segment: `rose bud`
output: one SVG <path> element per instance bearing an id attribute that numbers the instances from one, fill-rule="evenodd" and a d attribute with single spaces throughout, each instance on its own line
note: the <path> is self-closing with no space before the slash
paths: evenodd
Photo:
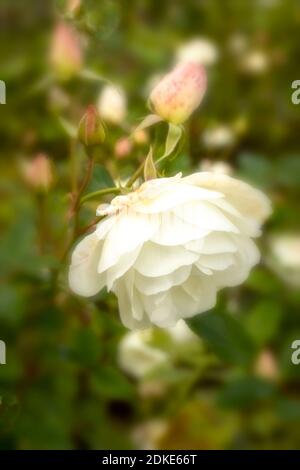
<path id="1" fill-rule="evenodd" d="M 86 146 L 89 147 L 97 145 L 103 143 L 105 136 L 105 130 L 97 110 L 94 105 L 89 105 L 85 113 L 80 121 L 78 129 L 78 137 L 81 143 Z"/>
<path id="2" fill-rule="evenodd" d="M 205 69 L 199 64 L 190 62 L 180 64 L 172 71 L 163 78 L 154 88 L 150 95 L 150 102 L 153 109 L 161 118 L 174 124 L 180 124 L 187 120 L 192 113 L 199 105 L 202 99 L 206 89 L 206 76 Z"/>
<path id="3" fill-rule="evenodd" d="M 61 22 L 56 26 L 53 34 L 50 52 L 50 62 L 58 78 L 63 80 L 67 80 L 71 78 L 79 72 L 82 66 L 82 50 L 78 35 L 75 30 L 65 23 Z"/>
<path id="4" fill-rule="evenodd" d="M 132 144 L 128 138 L 127 137 L 123 137 L 118 140 L 115 145 L 114 152 L 117 158 L 120 159 L 126 158 L 130 153 L 132 149 Z"/>
<path id="5" fill-rule="evenodd" d="M 39 153 L 33 160 L 29 162 L 25 162 L 22 167 L 23 176 L 28 185 L 36 190 L 41 191 L 48 191 L 53 181 L 53 174 L 51 164 L 49 160 L 45 154 Z"/>

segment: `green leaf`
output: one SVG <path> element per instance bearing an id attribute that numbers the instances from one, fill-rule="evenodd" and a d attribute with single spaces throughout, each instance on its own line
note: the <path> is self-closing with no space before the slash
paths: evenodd
<path id="1" fill-rule="evenodd" d="M 300 176 L 299 178 L 300 172 L 300 156 L 296 154 L 296 155 L 283 156 L 282 158 L 278 160 L 275 170 L 276 170 L 276 179 L 279 184 L 289 189 L 299 190 Z"/>
<path id="2" fill-rule="evenodd" d="M 168 133 L 167 135 L 165 147 L 163 155 L 158 159 L 156 163 L 159 163 L 164 160 L 169 159 L 172 157 L 176 156 L 182 145 L 184 140 L 184 131 L 182 126 L 180 126 L 169 123 L 168 128 Z"/>
<path id="3" fill-rule="evenodd" d="M 175 125 L 170 123 L 169 125 L 169 129 L 166 142 L 165 151 L 165 155 L 170 156 L 173 152 L 179 143 L 180 140 L 183 134 L 183 128 L 180 126 Z"/>
<path id="4" fill-rule="evenodd" d="M 277 412 L 281 419 L 287 422 L 300 422 L 300 401 L 295 399 L 294 399 L 283 398 L 278 401 L 277 406 Z"/>
<path id="5" fill-rule="evenodd" d="M 251 338 L 238 320 L 228 314 L 216 310 L 200 314 L 187 322 L 191 329 L 199 336 L 205 340 L 216 354 L 223 360 L 230 363 L 241 365 L 247 365 L 251 363 L 255 356 L 256 351 L 255 346 Z"/>
<path id="6" fill-rule="evenodd" d="M 153 159 L 153 152 L 151 147 L 146 158 L 144 168 L 144 177 L 145 181 L 146 181 L 157 178 L 157 174 L 155 165 Z"/>
<path id="7" fill-rule="evenodd" d="M 74 360 L 86 366 L 91 366 L 97 363 L 99 359 L 101 351 L 101 344 L 98 337 L 97 338 L 90 328 L 84 328 L 79 330 L 74 338 L 74 342 L 72 350 L 72 355 Z"/>
<path id="8" fill-rule="evenodd" d="M 130 397 L 133 393 L 133 387 L 128 380 L 119 370 L 114 367 L 110 366 L 104 366 L 106 367 L 101 367 L 97 373 L 93 375 L 92 382 L 92 386 L 95 391 L 111 399 L 121 399 L 126 397 Z"/>
<path id="9" fill-rule="evenodd" d="M 115 186 L 115 183 L 112 178 L 110 174 L 106 169 L 105 167 L 99 164 L 96 164 L 93 173 L 93 175 L 89 184 L 85 192 L 86 193 L 94 192 L 95 191 L 109 187 L 111 187 Z"/>
<path id="10" fill-rule="evenodd" d="M 246 282 L 246 286 L 251 289 L 262 294 L 271 295 L 279 291 L 280 287 L 281 287 L 278 279 L 273 276 L 271 272 L 259 267 L 253 270 Z"/>
<path id="11" fill-rule="evenodd" d="M 141 122 L 134 130 L 134 132 L 140 131 L 150 127 L 162 121 L 162 118 L 155 114 L 149 114 L 151 115 L 147 115 Z"/>
<path id="12" fill-rule="evenodd" d="M 259 186 L 264 188 L 269 187 L 273 184 L 274 178 L 273 169 L 269 161 L 262 155 L 244 152 L 240 155 L 239 160 L 239 165 L 240 169 L 239 174 L 247 180 L 251 181 Z"/>
<path id="13" fill-rule="evenodd" d="M 257 344 L 263 345 L 275 337 L 279 329 L 281 319 L 283 314 L 281 306 L 278 302 L 270 300 L 264 300 L 259 302 L 248 316 L 246 322 L 248 331 Z"/>
<path id="14" fill-rule="evenodd" d="M 244 377 L 242 378 L 236 379 L 226 384 L 219 394 L 218 399 L 219 406 L 220 405 L 227 408 L 241 408 L 248 407 L 258 402 L 264 401 L 275 396 L 276 392 L 276 389 L 274 385 L 260 378 L 252 377 Z"/>

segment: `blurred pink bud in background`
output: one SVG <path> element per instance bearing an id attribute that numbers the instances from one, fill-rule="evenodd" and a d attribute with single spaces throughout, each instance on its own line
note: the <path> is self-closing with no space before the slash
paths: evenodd
<path id="1" fill-rule="evenodd" d="M 133 141 L 138 145 L 144 145 L 148 143 L 149 139 L 149 135 L 146 130 L 142 129 L 136 129 L 132 134 Z"/>
<path id="2" fill-rule="evenodd" d="M 194 110 L 198 107 L 201 102 L 206 89 L 206 72 L 202 65 L 191 62 L 186 62 L 180 64 L 172 71 L 163 78 L 154 88 L 150 95 L 150 103 L 155 113 L 165 120 L 175 124 L 180 124 L 187 120 Z"/>
<path id="3" fill-rule="evenodd" d="M 126 158 L 130 153 L 132 149 L 132 144 L 128 137 L 123 137 L 123 138 L 118 139 L 115 145 L 114 151 L 117 158 L 120 159 Z"/>
<path id="4" fill-rule="evenodd" d="M 34 159 L 29 162 L 24 162 L 22 166 L 22 171 L 24 179 L 29 186 L 36 190 L 41 191 L 48 191 L 52 184 L 53 180 L 53 174 L 52 167 L 50 161 L 46 155 L 40 152 Z"/>
<path id="5" fill-rule="evenodd" d="M 82 53 L 82 49 L 78 34 L 76 32 L 71 26 L 63 22 L 59 22 L 54 29 L 50 50 L 50 62 L 56 75 L 57 75 L 59 79 L 66 80 L 71 78 L 81 70 L 83 61 Z"/>
<path id="6" fill-rule="evenodd" d="M 117 125 L 124 121 L 127 113 L 127 100 L 126 95 L 123 89 L 114 85 L 108 84 L 103 87 L 100 93 L 98 100 L 98 110 L 104 120 L 110 123 Z"/>
<path id="7" fill-rule="evenodd" d="M 259 356 L 255 365 L 255 372 L 260 376 L 266 379 L 272 380 L 276 380 L 278 378 L 279 372 L 277 363 L 275 358 L 272 352 L 266 349 L 267 350 L 263 350 Z"/>

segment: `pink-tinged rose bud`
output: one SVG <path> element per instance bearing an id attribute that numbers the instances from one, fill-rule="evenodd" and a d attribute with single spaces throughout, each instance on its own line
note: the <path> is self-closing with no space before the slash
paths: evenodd
<path id="1" fill-rule="evenodd" d="M 131 152 L 132 148 L 132 144 L 130 140 L 126 137 L 123 137 L 118 140 L 115 145 L 114 151 L 117 158 L 120 159 L 126 158 Z"/>
<path id="2" fill-rule="evenodd" d="M 163 78 L 155 87 L 151 93 L 150 98 L 150 102 L 153 109 L 161 118 L 174 124 L 180 124 L 187 120 L 200 103 L 206 90 L 206 73 L 204 67 L 198 64 L 190 62 L 180 64 L 172 71 Z"/>
<path id="3" fill-rule="evenodd" d="M 94 105 L 89 105 L 85 113 L 80 121 L 78 129 L 78 137 L 82 144 L 88 147 L 91 147 L 103 143 L 105 137 L 105 133 L 103 125 L 98 112 Z"/>
<path id="4" fill-rule="evenodd" d="M 59 79 L 66 80 L 70 79 L 80 71 L 82 67 L 83 58 L 82 55 L 82 49 L 79 37 L 75 30 L 64 22 L 59 22 L 56 27 L 53 34 L 50 52 L 50 62 L 55 72 Z"/>
<path id="5" fill-rule="evenodd" d="M 23 176 L 28 185 L 38 191 L 48 191 L 52 184 L 53 180 L 53 175 L 51 163 L 45 154 L 39 153 L 33 160 L 29 162 L 25 162 L 22 167 Z"/>

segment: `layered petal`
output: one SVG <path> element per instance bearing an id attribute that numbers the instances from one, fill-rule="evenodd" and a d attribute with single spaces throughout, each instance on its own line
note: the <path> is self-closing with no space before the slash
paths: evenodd
<path id="1" fill-rule="evenodd" d="M 198 254 L 187 250 L 180 245 L 172 247 L 159 245 L 152 242 L 148 242 L 143 247 L 135 264 L 135 269 L 141 274 L 148 277 L 154 277 L 165 276 L 175 271 L 181 267 L 191 265 L 198 260 Z"/>
<path id="2" fill-rule="evenodd" d="M 254 188 L 248 184 L 240 180 L 231 177 L 227 175 L 209 172 L 200 172 L 184 177 L 182 181 L 204 188 L 223 193 L 228 201 L 239 210 L 239 212 L 245 216 L 257 221 L 260 223 L 264 222 L 271 212 L 271 207 L 270 200 L 260 191 Z"/>
<path id="3" fill-rule="evenodd" d="M 74 292 L 79 295 L 88 297 L 97 294 L 105 285 L 106 281 L 105 276 L 98 273 L 97 270 L 98 261 L 101 254 L 103 242 L 98 239 L 96 232 L 94 232 L 83 239 L 76 247 L 72 255 L 71 264 L 69 271 L 69 285 Z"/>
<path id="4" fill-rule="evenodd" d="M 154 216 L 139 216 L 132 212 L 131 213 L 127 213 L 118 218 L 107 235 L 104 242 L 98 267 L 98 272 L 101 273 L 108 269 L 117 263 L 124 254 L 134 250 L 141 244 L 147 241 L 159 227 L 159 220 Z"/>

